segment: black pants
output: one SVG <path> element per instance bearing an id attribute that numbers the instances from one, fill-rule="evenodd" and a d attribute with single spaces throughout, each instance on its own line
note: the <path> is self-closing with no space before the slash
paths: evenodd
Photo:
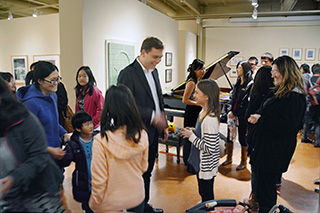
<path id="1" fill-rule="evenodd" d="M 281 175 L 281 173 L 270 173 L 262 171 L 258 169 L 256 169 L 257 181 L 257 196 L 259 203 L 259 213 L 267 213 L 276 203 L 277 199 L 276 184 L 279 179 Z"/>
<path id="2" fill-rule="evenodd" d="M 214 198 L 214 190 L 213 186 L 214 182 L 214 176 L 213 178 L 209 180 L 199 179 L 198 173 L 197 175 L 198 185 L 199 193 L 202 199 L 202 203 L 203 202 L 210 200 L 213 200 Z"/>
<path id="3" fill-rule="evenodd" d="M 154 138 L 153 142 L 149 141 L 150 145 L 149 144 L 148 161 L 148 168 L 146 172 L 143 175 L 145 190 L 145 204 L 147 204 L 149 200 L 150 189 L 150 185 L 151 173 L 152 173 L 155 162 L 156 156 L 158 152 L 158 134 L 155 135 Z"/>

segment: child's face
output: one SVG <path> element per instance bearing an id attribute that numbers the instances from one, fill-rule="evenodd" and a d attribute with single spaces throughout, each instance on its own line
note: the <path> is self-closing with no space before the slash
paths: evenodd
<path id="1" fill-rule="evenodd" d="M 91 135 L 93 134 L 94 126 L 92 121 L 87 121 L 89 122 L 86 122 L 82 124 L 81 133 L 84 134 Z"/>
<path id="2" fill-rule="evenodd" d="M 196 103 L 202 106 L 204 106 L 208 101 L 208 96 L 203 93 L 198 87 L 196 87 L 194 95 Z"/>
<path id="3" fill-rule="evenodd" d="M 80 70 L 82 71 L 79 71 L 77 78 L 78 81 L 81 86 L 86 86 L 88 84 L 89 80 L 89 78 L 87 74 L 84 70 Z"/>

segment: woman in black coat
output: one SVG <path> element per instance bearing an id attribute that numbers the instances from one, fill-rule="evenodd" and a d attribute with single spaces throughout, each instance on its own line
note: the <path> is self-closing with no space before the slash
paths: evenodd
<path id="1" fill-rule="evenodd" d="M 257 196 L 259 204 L 260 212 L 268 212 L 276 203 L 277 198 L 276 187 L 277 180 L 282 173 L 287 171 L 290 162 L 296 147 L 296 139 L 298 131 L 302 128 L 304 114 L 306 106 L 306 102 L 303 78 L 295 61 L 290 56 L 281 56 L 274 61 L 271 71 L 275 86 L 274 95 L 265 100 L 263 104 L 256 114 L 249 115 L 248 122 L 256 125 L 249 139 L 252 145 L 252 149 L 250 157 L 250 163 L 256 176 L 257 182 Z"/>
<path id="2" fill-rule="evenodd" d="M 245 114 L 248 104 L 249 96 L 253 81 L 252 80 L 252 69 L 250 64 L 246 61 L 241 61 L 236 65 L 238 78 L 236 83 L 230 95 L 230 99 L 227 106 L 228 116 L 229 119 L 233 119 L 237 117 L 239 123 L 238 128 L 238 135 L 239 141 L 241 145 L 241 161 L 236 170 L 241 170 L 246 168 L 247 160 L 247 146 L 246 139 L 247 123 L 245 118 Z M 222 163 L 222 167 L 232 163 L 233 141 L 228 138 L 226 145 L 227 153 L 227 157 L 226 161 Z"/>

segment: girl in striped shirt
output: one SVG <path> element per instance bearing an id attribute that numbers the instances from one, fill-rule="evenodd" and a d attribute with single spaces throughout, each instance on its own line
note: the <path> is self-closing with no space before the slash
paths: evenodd
<path id="1" fill-rule="evenodd" d="M 188 138 L 191 143 L 198 149 L 200 150 L 200 156 L 199 171 L 197 174 L 198 185 L 199 189 L 199 193 L 202 199 L 202 202 L 214 199 L 214 194 L 213 190 L 214 178 L 216 176 L 218 169 L 220 155 L 219 144 L 219 121 L 220 115 L 219 88 L 216 82 L 212 80 L 208 79 L 199 82 L 196 87 L 194 96 L 197 103 L 202 106 L 202 110 L 199 115 L 199 118 L 196 125 L 195 129 L 186 127 L 179 132 L 184 138 Z"/>

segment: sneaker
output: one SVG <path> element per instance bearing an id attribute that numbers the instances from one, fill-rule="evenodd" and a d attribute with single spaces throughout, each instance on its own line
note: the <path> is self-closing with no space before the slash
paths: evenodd
<path id="1" fill-rule="evenodd" d="M 316 187 L 315 190 L 315 192 L 319 193 L 319 187 Z"/>
<path id="2" fill-rule="evenodd" d="M 259 209 L 259 204 L 258 202 L 248 198 L 245 198 L 243 201 L 243 203 L 250 207 L 251 211 L 258 211 Z"/>

